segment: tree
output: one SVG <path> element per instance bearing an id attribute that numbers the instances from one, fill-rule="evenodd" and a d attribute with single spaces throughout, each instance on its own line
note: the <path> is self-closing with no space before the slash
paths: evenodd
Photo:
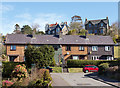
<path id="1" fill-rule="evenodd" d="M 79 34 L 78 32 L 78 35 L 82 35 L 85 36 L 87 31 L 88 30 L 82 29 L 81 29 Z"/>
<path id="2" fill-rule="evenodd" d="M 36 34 L 44 35 L 45 33 L 42 31 L 36 31 Z"/>
<path id="3" fill-rule="evenodd" d="M 35 64 L 37 67 L 41 68 L 42 67 L 51 65 L 51 63 L 53 63 L 54 52 L 54 48 L 52 46 L 44 45 L 39 47 L 35 47 L 30 45 L 29 47 L 28 45 L 28 47 L 25 51 L 26 63 L 29 68 L 31 65 L 31 64 Z"/>
<path id="4" fill-rule="evenodd" d="M 21 34 L 20 26 L 17 24 L 15 26 L 15 30 L 12 32 L 16 34 Z"/>
<path id="5" fill-rule="evenodd" d="M 80 16 L 74 15 L 76 16 L 71 17 L 72 20 L 69 26 L 70 26 L 70 30 L 76 29 L 76 32 L 79 33 L 82 28 L 83 30 L 83 24 L 82 20 Z"/>
<path id="6" fill-rule="evenodd" d="M 21 32 L 24 34 L 32 34 L 32 32 L 33 32 L 31 27 L 29 25 L 25 25 L 21 28 Z"/>
<path id="7" fill-rule="evenodd" d="M 20 27 L 17 23 L 15 26 L 15 30 L 19 30 L 20 28 Z"/>
<path id="8" fill-rule="evenodd" d="M 76 35 L 76 29 L 72 29 L 74 30 L 70 30 L 68 33 L 68 35 Z"/>

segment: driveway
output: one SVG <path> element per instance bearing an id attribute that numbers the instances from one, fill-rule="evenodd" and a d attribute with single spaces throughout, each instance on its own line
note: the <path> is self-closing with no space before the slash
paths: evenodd
<path id="1" fill-rule="evenodd" d="M 93 87 L 97 87 L 98 88 L 98 87 L 103 88 L 100 86 L 103 86 L 105 88 L 115 88 L 113 87 L 112 87 L 109 85 L 99 81 L 93 79 L 86 76 L 84 76 L 90 73 L 51 73 L 51 74 L 53 81 L 52 86 L 70 86 L 68 87 L 73 86 L 71 87 L 78 86 L 82 86 L 80 87 L 84 86 L 85 87 L 86 86 L 88 88 L 89 87 L 90 88 L 91 85 L 91 88 Z"/>

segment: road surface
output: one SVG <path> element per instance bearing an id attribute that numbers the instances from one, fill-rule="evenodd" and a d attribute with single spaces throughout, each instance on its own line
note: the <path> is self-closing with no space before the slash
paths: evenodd
<path id="1" fill-rule="evenodd" d="M 95 88 L 95 87 L 99 88 L 97 87 L 104 88 L 115 88 L 111 86 L 102 82 L 95 80 L 84 75 L 90 74 L 88 73 L 84 73 L 80 72 L 82 73 L 51 73 L 51 74 L 53 81 L 52 85 L 53 87 L 56 86 L 62 86 L 60 87 L 65 86 L 69 86 L 70 87 L 71 86 L 73 88 L 74 87 L 81 86 L 85 87 L 86 85 L 86 88 L 91 86 L 91 88 L 94 87 Z"/>

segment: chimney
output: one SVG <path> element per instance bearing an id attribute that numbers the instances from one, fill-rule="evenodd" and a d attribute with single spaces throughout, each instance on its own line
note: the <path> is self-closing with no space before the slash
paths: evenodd
<path id="1" fill-rule="evenodd" d="M 106 18 L 108 21 L 108 16 Z"/>
<path id="2" fill-rule="evenodd" d="M 63 32 L 61 30 L 59 33 L 59 38 L 62 38 Z"/>
<path id="3" fill-rule="evenodd" d="M 86 31 L 85 34 L 86 40 L 88 37 L 88 31 Z"/>
<path id="4" fill-rule="evenodd" d="M 56 24 L 54 25 L 57 25 L 57 21 Z"/>
<path id="5" fill-rule="evenodd" d="M 85 18 L 85 23 L 87 20 L 87 18 Z"/>
<path id="6" fill-rule="evenodd" d="M 67 26 L 67 22 L 65 22 L 66 24 Z"/>

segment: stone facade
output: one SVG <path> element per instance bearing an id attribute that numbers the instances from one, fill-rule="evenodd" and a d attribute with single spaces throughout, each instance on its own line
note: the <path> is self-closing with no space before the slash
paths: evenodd
<path id="1" fill-rule="evenodd" d="M 96 34 L 101 35 L 99 34 L 105 35 L 109 30 L 109 20 L 107 16 L 106 19 L 94 20 L 87 20 L 87 19 L 86 17 L 85 24 L 85 29 L 89 31 L 87 32 L 90 34 Z"/>

